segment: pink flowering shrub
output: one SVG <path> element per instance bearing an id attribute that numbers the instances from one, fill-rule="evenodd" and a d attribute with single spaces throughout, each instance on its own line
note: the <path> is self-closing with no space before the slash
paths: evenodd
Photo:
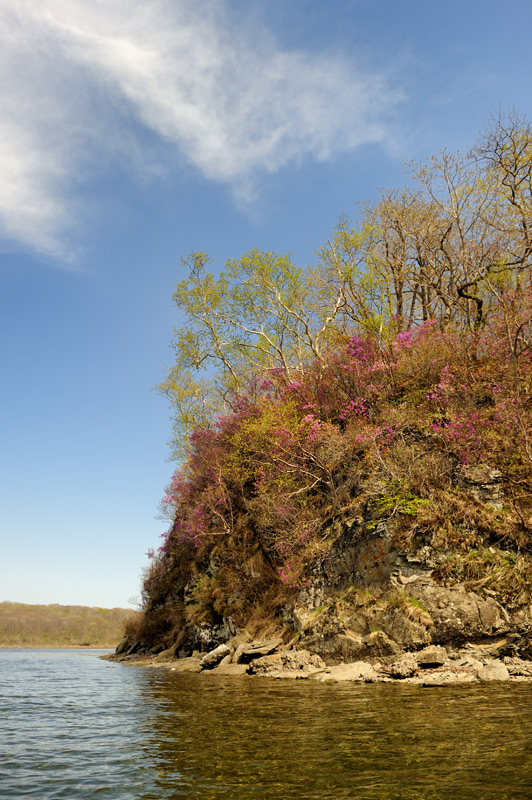
<path id="1" fill-rule="evenodd" d="M 186 592 L 202 570 L 213 576 L 195 607 L 215 618 L 218 609 L 241 619 L 268 597 L 271 606 L 307 585 L 311 561 L 327 547 L 327 527 L 334 520 L 361 512 L 369 519 L 383 515 L 395 528 L 399 545 L 415 547 L 416 537 L 431 536 L 443 546 L 472 547 L 466 515 L 475 516 L 477 529 L 516 548 L 531 546 L 532 502 L 532 352 L 527 343 L 529 310 L 510 297 L 482 332 L 441 332 L 432 320 L 383 342 L 376 337 L 355 335 L 329 352 L 325 362 L 311 362 L 293 380 L 277 369 L 251 383 L 247 392 L 231 399 L 231 409 L 206 428 L 197 428 L 191 436 L 189 460 L 174 473 L 161 503 L 172 521 L 147 571 L 144 586 L 145 608 L 155 607 Z M 458 488 L 462 471 L 480 463 L 488 474 L 497 473 L 504 489 L 508 511 L 504 520 L 494 512 L 476 512 L 473 500 L 461 502 Z M 454 515 L 452 527 L 445 520 L 446 514 Z"/>

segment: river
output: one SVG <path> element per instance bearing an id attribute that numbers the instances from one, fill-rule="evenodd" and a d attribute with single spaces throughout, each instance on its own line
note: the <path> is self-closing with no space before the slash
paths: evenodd
<path id="1" fill-rule="evenodd" d="M 185 674 L 113 664 L 97 658 L 102 652 L 74 650 L 0 650 L 0 797 L 81 800 L 157 800 L 164 798 L 296 800 L 528 800 L 532 797 L 532 684 L 501 684 L 429 688 L 389 685 L 330 684 Z"/>

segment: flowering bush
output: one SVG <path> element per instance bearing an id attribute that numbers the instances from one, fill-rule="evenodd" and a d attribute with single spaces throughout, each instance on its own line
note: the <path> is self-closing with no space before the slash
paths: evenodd
<path id="1" fill-rule="evenodd" d="M 524 328 L 513 304 L 513 322 L 506 306 L 482 332 L 441 332 L 432 321 L 395 335 L 386 343 L 371 335 L 358 335 L 330 350 L 324 360 L 311 362 L 294 379 L 279 369 L 231 399 L 231 408 L 207 427 L 197 427 L 191 435 L 189 458 L 174 474 L 162 502 L 172 522 L 146 574 L 144 593 L 146 607 L 157 605 L 187 588 L 202 569 L 217 577 L 208 592 L 202 592 L 204 610 L 210 604 L 212 617 L 219 608 L 243 616 L 268 593 L 280 598 L 307 585 L 307 569 L 317 554 L 327 548 L 327 526 L 334 520 L 363 510 L 371 530 L 381 517 L 389 522 L 403 546 L 416 546 L 416 540 L 428 537 L 439 546 L 457 548 L 478 544 L 454 507 L 457 524 L 448 530 L 438 517 L 453 491 L 458 492 L 460 471 L 478 462 L 501 476 L 509 510 L 504 519 L 493 510 L 489 522 L 475 528 L 518 549 L 532 545 L 530 522 L 532 511 L 532 428 L 530 410 L 532 391 L 532 360 L 529 348 L 515 346 L 516 331 Z"/>

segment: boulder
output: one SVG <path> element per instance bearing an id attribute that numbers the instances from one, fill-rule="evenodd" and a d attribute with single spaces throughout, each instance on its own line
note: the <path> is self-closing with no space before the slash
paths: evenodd
<path id="1" fill-rule="evenodd" d="M 528 633 L 523 636 L 518 638 L 514 644 L 513 648 L 513 652 L 517 655 L 526 660 L 532 660 L 532 635 Z"/>
<path id="2" fill-rule="evenodd" d="M 510 675 L 511 676 L 532 677 L 532 661 L 527 661 L 517 657 L 504 657 L 503 661 Z"/>
<path id="3" fill-rule="evenodd" d="M 132 655 L 136 653 L 140 650 L 142 646 L 140 640 L 136 640 L 127 650 L 127 656 Z"/>
<path id="4" fill-rule="evenodd" d="M 322 657 L 327 663 L 350 662 L 361 659 L 369 654 L 368 649 L 361 638 L 345 632 L 340 627 L 337 632 L 331 631 L 321 632 L 317 632 L 312 635 L 306 635 L 300 641 L 303 646 L 311 652 L 315 653 Z"/>
<path id="5" fill-rule="evenodd" d="M 128 636 L 124 636 L 120 641 L 117 646 L 115 650 L 115 655 L 119 655 L 125 653 L 129 649 L 131 645 L 131 641 Z"/>
<path id="6" fill-rule="evenodd" d="M 480 681 L 508 681 L 510 676 L 508 668 L 503 662 L 496 660 L 490 660 L 478 671 L 477 675 Z"/>
<path id="7" fill-rule="evenodd" d="M 225 644 L 221 644 L 201 658 L 200 663 L 202 669 L 211 669 L 217 665 L 225 656 L 230 655 L 231 651 L 229 647 Z"/>
<path id="8" fill-rule="evenodd" d="M 424 669 L 439 667 L 446 663 L 450 659 L 447 652 L 444 647 L 432 645 L 427 647 L 415 654 L 415 656 L 418 666 Z"/>
<path id="9" fill-rule="evenodd" d="M 156 656 L 155 661 L 164 661 L 173 660 L 177 658 L 178 644 L 174 643 L 169 649 L 163 650 L 158 654 Z"/>
<path id="10" fill-rule="evenodd" d="M 378 674 L 372 665 L 363 661 L 360 661 L 348 664 L 338 664 L 327 669 L 327 671 L 318 673 L 315 679 L 321 682 L 331 681 L 340 682 L 344 681 L 365 682 L 375 682 L 379 680 Z"/>
<path id="11" fill-rule="evenodd" d="M 389 669 L 390 675 L 394 678 L 403 679 L 412 676 L 418 669 L 418 663 L 415 657 L 412 653 L 406 653 L 391 664 Z"/>
<path id="12" fill-rule="evenodd" d="M 249 666 L 245 664 L 228 663 L 224 657 L 219 664 L 209 672 L 214 675 L 233 676 L 238 676 L 245 675 Z"/>
<path id="13" fill-rule="evenodd" d="M 250 634 L 244 629 L 240 631 L 227 642 L 229 646 L 233 651 L 237 650 L 239 646 L 251 642 L 252 638 Z"/>
<path id="14" fill-rule="evenodd" d="M 402 648 L 382 630 L 378 630 L 369 634 L 362 639 L 363 644 L 369 649 L 371 656 L 382 656 L 398 654 L 402 652 Z"/>
<path id="15" fill-rule="evenodd" d="M 420 685 L 425 687 L 438 686 L 443 686 L 453 684 L 469 683 L 477 680 L 473 674 L 462 671 L 439 670 L 432 673 L 416 676 L 410 679 L 411 683 Z"/>
<path id="16" fill-rule="evenodd" d="M 244 643 L 239 646 L 235 652 L 233 658 L 233 663 L 248 663 L 257 658 L 268 655 L 273 652 L 283 643 L 282 639 L 278 638 L 259 642 Z"/>
<path id="17" fill-rule="evenodd" d="M 436 643 L 451 642 L 459 643 L 466 639 L 481 640 L 487 637 L 500 636 L 506 633 L 509 629 L 508 619 L 498 602 L 492 597 L 484 598 L 473 592 L 466 591 L 460 583 L 450 587 L 442 586 L 431 581 L 413 583 L 409 591 L 420 602 L 430 615 L 434 623 L 430 632 L 432 641 Z"/>
<path id="18" fill-rule="evenodd" d="M 471 670 L 476 673 L 483 667 L 483 663 L 476 658 L 473 654 L 466 654 L 453 662 L 456 667 L 468 670 Z"/>
<path id="19" fill-rule="evenodd" d="M 470 493 L 476 500 L 489 505 L 493 508 L 498 510 L 503 508 L 503 493 L 501 484 L 502 474 L 497 469 L 492 469 L 485 464 L 463 465 L 461 472 L 456 477 L 456 485 Z"/>
<path id="20" fill-rule="evenodd" d="M 306 650 L 298 650 L 288 652 L 276 653 L 254 660 L 250 665 L 248 669 L 249 674 L 271 677 L 306 678 L 326 669 L 326 665 L 318 655 L 313 654 Z"/>

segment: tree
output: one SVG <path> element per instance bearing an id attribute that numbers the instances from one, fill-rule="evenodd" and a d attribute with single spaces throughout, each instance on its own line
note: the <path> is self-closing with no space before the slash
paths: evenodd
<path id="1" fill-rule="evenodd" d="M 230 406 L 236 393 L 252 380 L 279 371 L 292 380 L 312 357 L 322 362 L 338 314 L 343 304 L 343 282 L 330 283 L 317 271 L 305 270 L 295 265 L 289 256 L 254 249 L 237 260 L 229 260 L 217 279 L 207 268 L 209 260 L 205 253 L 195 253 L 181 262 L 188 270 L 188 277 L 177 285 L 172 298 L 187 322 L 174 332 L 175 361 L 159 388 L 170 400 L 175 410 L 176 445 L 183 436 L 186 442 L 194 424 L 203 424 L 226 404 Z"/>
<path id="2" fill-rule="evenodd" d="M 385 190 L 376 204 L 364 207 L 358 229 L 343 216 L 328 242 L 318 252 L 316 265 L 303 268 L 294 264 L 290 256 L 254 249 L 237 260 L 229 260 L 217 278 L 208 270 L 209 258 L 201 251 L 182 261 L 189 275 L 177 285 L 173 298 L 185 321 L 174 333 L 175 360 L 159 389 L 167 395 L 175 411 L 176 443 L 186 442 L 195 425 L 206 426 L 225 406 L 231 407 L 240 390 L 277 373 L 293 382 L 311 360 L 323 365 L 328 350 L 359 332 L 374 336 L 383 352 L 397 331 L 408 330 L 426 321 L 436 321 L 441 330 L 479 332 L 495 309 L 509 308 L 508 293 L 513 294 L 511 319 L 519 319 L 519 334 L 508 324 L 508 337 L 518 335 L 518 350 L 528 346 L 529 313 L 516 315 L 514 306 L 520 289 L 531 289 L 532 243 L 532 125 L 513 111 L 494 119 L 468 154 L 444 151 L 421 164 L 409 164 L 411 185 L 401 190 Z"/>

